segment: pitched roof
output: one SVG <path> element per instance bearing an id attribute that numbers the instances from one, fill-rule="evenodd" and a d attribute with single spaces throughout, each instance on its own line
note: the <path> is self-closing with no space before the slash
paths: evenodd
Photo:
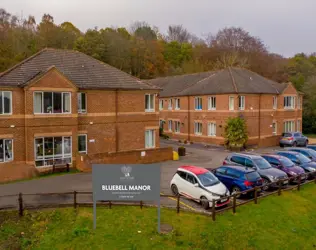
<path id="1" fill-rule="evenodd" d="M 80 52 L 71 50 L 51 49 L 44 49 L 6 71 L 0 74 L 0 86 L 15 86 L 22 87 L 37 76 L 43 74 L 50 68 L 54 66 L 79 88 L 84 89 L 148 89 L 154 89 L 159 90 L 159 87 L 143 81 L 109 65 L 95 59 L 94 58 Z"/>
<path id="2" fill-rule="evenodd" d="M 288 85 L 287 83 L 283 84 L 280 84 L 257 74 L 246 69 L 238 68 L 229 68 L 217 71 L 205 72 L 196 74 L 182 75 L 170 77 L 157 78 L 149 81 L 148 82 L 160 87 L 164 89 L 160 93 L 160 97 L 163 97 L 197 95 L 214 94 L 229 94 L 233 93 L 254 94 L 280 94 Z"/>

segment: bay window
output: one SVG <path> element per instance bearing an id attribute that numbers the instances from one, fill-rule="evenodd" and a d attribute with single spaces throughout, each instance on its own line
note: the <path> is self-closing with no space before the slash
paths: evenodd
<path id="1" fill-rule="evenodd" d="M 34 92 L 34 113 L 37 114 L 56 114 L 67 113 L 71 113 L 71 93 L 67 92 Z"/>
<path id="2" fill-rule="evenodd" d="M 36 167 L 47 166 L 52 166 L 53 164 L 57 165 L 71 163 L 72 159 L 72 148 L 71 137 L 62 136 L 60 137 L 45 137 L 35 138 L 35 159 Z"/>
<path id="3" fill-rule="evenodd" d="M 0 91 L 0 115 L 8 115 L 12 114 L 12 92 L 10 91 Z"/>
<path id="4" fill-rule="evenodd" d="M 0 162 L 9 162 L 13 160 L 13 140 L 11 139 L 0 139 Z"/>

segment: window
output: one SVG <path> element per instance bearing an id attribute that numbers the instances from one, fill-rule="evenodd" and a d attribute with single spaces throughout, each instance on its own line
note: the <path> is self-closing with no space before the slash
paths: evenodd
<path id="1" fill-rule="evenodd" d="M 34 92 L 34 113 L 37 114 L 54 114 L 67 113 L 71 113 L 71 93 L 67 92 Z"/>
<path id="2" fill-rule="evenodd" d="M 295 97 L 293 96 L 285 96 L 284 99 L 284 108 L 287 109 L 294 109 L 295 105 Z"/>
<path id="3" fill-rule="evenodd" d="M 231 161 L 241 165 L 244 165 L 245 163 L 245 159 L 243 157 L 237 156 L 232 156 L 231 159 Z"/>
<path id="4" fill-rule="evenodd" d="M 0 115 L 8 115 L 12 114 L 12 92 L 10 91 L 0 91 Z"/>
<path id="5" fill-rule="evenodd" d="M 145 111 L 148 112 L 153 112 L 154 110 L 154 98 L 155 98 L 154 94 L 145 94 Z"/>
<path id="6" fill-rule="evenodd" d="M 197 182 L 196 178 L 192 175 L 187 173 L 187 177 L 186 180 L 191 183 L 193 184 L 197 183 Z"/>
<path id="7" fill-rule="evenodd" d="M 208 110 L 216 110 L 216 97 L 209 97 L 208 102 Z"/>
<path id="8" fill-rule="evenodd" d="M 155 131 L 153 130 L 146 130 L 145 133 L 145 148 L 154 148 L 155 146 Z"/>
<path id="9" fill-rule="evenodd" d="M 220 182 L 216 176 L 212 173 L 209 171 L 207 172 L 206 173 L 197 175 L 197 177 L 200 181 L 204 187 L 208 187 L 213 186 L 219 183 L 220 183 Z"/>
<path id="10" fill-rule="evenodd" d="M 195 97 L 195 110 L 202 110 L 202 98 L 200 97 Z"/>
<path id="11" fill-rule="evenodd" d="M 208 123 L 208 136 L 216 136 L 216 123 Z"/>
<path id="12" fill-rule="evenodd" d="M 301 133 L 301 120 L 297 120 L 297 131 L 300 131 Z"/>
<path id="13" fill-rule="evenodd" d="M 194 125 L 194 131 L 196 135 L 201 135 L 202 133 L 202 123 L 199 122 L 195 122 Z"/>
<path id="14" fill-rule="evenodd" d="M 300 109 L 302 108 L 302 97 L 301 96 L 297 96 L 297 108 Z"/>
<path id="15" fill-rule="evenodd" d="M 164 127 L 164 120 L 159 120 L 159 127 L 162 128 Z"/>
<path id="16" fill-rule="evenodd" d="M 294 132 L 294 121 L 285 121 L 284 124 L 284 132 Z"/>
<path id="17" fill-rule="evenodd" d="M 87 112 L 86 103 L 86 93 L 78 93 L 78 113 L 85 113 Z"/>
<path id="18" fill-rule="evenodd" d="M 72 158 L 72 148 L 71 137 L 43 137 L 41 138 L 35 138 L 35 162 L 37 167 L 46 166 L 52 166 L 53 164 L 57 165 L 69 163 L 70 165 Z"/>
<path id="19" fill-rule="evenodd" d="M 9 162 L 13 160 L 13 140 L 11 139 L 0 139 L 0 162 Z"/>
<path id="20" fill-rule="evenodd" d="M 179 110 L 180 108 L 180 100 L 181 99 L 177 98 L 175 100 L 175 109 Z"/>
<path id="21" fill-rule="evenodd" d="M 227 176 L 234 178 L 239 178 L 240 176 L 241 175 L 234 170 L 229 168 L 227 170 Z"/>
<path id="22" fill-rule="evenodd" d="M 216 174 L 226 175 L 226 168 L 222 167 L 221 167 L 217 169 L 216 170 Z"/>
<path id="23" fill-rule="evenodd" d="M 186 179 L 186 177 L 187 173 L 182 171 L 177 171 L 177 173 L 182 179 Z"/>
<path id="24" fill-rule="evenodd" d="M 229 110 L 234 110 L 234 97 L 230 96 L 229 99 Z"/>
<path id="25" fill-rule="evenodd" d="M 251 167 L 251 169 L 254 165 L 253 162 L 249 159 L 246 158 L 245 161 L 245 166 L 247 167 Z"/>
<path id="26" fill-rule="evenodd" d="M 272 123 L 272 132 L 275 136 L 277 133 L 277 125 L 275 121 Z"/>
<path id="27" fill-rule="evenodd" d="M 168 109 L 171 110 L 172 110 L 172 99 L 169 99 L 168 102 Z"/>
<path id="28" fill-rule="evenodd" d="M 176 121 L 174 122 L 175 126 L 175 131 L 176 133 L 180 133 L 180 122 L 178 121 Z"/>
<path id="29" fill-rule="evenodd" d="M 78 151 L 81 153 L 87 153 L 87 135 L 85 134 L 81 134 L 83 135 L 78 135 Z"/>
<path id="30" fill-rule="evenodd" d="M 171 131 L 172 131 L 172 120 L 169 120 L 168 123 L 168 130 Z"/>
<path id="31" fill-rule="evenodd" d="M 277 109 L 277 97 L 275 96 L 273 96 L 273 109 Z"/>
<path id="32" fill-rule="evenodd" d="M 239 96 L 239 110 L 244 110 L 245 108 L 245 96 Z"/>
<path id="33" fill-rule="evenodd" d="M 161 100 L 163 99 L 159 100 L 159 110 L 163 110 L 163 100 Z"/>

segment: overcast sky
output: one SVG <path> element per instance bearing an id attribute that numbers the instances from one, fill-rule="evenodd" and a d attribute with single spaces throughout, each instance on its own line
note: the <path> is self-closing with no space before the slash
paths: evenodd
<path id="1" fill-rule="evenodd" d="M 229 26 L 236 26 L 244 28 L 252 35 L 260 37 L 271 51 L 288 57 L 300 52 L 310 53 L 316 51 L 316 20 L 315 16 L 316 0 L 216 0 L 98 0 L 1 0 L 0 8 L 4 8 L 12 14 L 34 15 L 38 24 L 44 13 L 48 13 L 54 17 L 55 23 L 59 24 L 65 21 L 70 21 L 82 31 L 96 26 L 100 28 L 114 26 L 123 26 L 128 27 L 135 21 L 145 21 L 156 26 L 164 33 L 169 24 L 181 24 L 194 34 L 201 37 L 210 32 L 214 34 L 220 29 Z"/>

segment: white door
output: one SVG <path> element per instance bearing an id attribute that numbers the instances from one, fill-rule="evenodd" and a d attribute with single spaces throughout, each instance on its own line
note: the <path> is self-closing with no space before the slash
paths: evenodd
<path id="1" fill-rule="evenodd" d="M 187 175 L 187 179 L 186 192 L 191 198 L 197 199 L 201 198 L 199 197 L 200 193 L 200 187 L 196 187 L 194 184 L 198 183 L 196 177 L 191 174 L 188 173 Z"/>

